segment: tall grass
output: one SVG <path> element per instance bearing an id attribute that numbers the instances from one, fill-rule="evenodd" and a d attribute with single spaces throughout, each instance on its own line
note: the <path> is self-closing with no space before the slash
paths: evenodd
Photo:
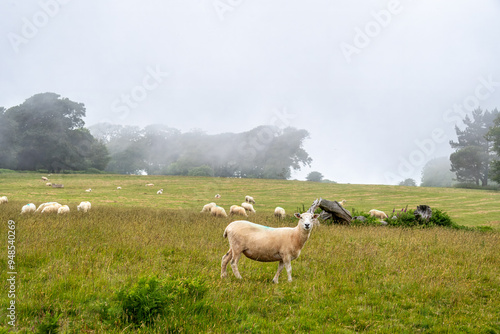
<path id="1" fill-rule="evenodd" d="M 95 185 L 88 186 L 86 176 L 71 176 L 66 181 L 64 193 L 44 194 L 49 197 L 67 199 L 73 210 L 69 215 L 20 215 L 20 207 L 29 199 L 16 197 L 23 192 L 13 188 L 8 189 L 10 203 L 0 206 L 0 231 L 1 241 L 0 267 L 7 268 L 6 240 L 8 219 L 16 221 L 17 270 L 19 277 L 16 295 L 19 331 L 29 333 L 51 327 L 62 333 L 199 333 L 215 333 L 364 332 L 383 333 L 406 332 L 491 333 L 500 332 L 500 234 L 496 232 L 462 231 L 439 228 L 409 229 L 390 227 L 322 225 L 314 229 L 299 258 L 292 262 L 294 280 L 289 284 L 282 276 L 279 285 L 271 283 L 278 263 L 261 263 L 242 258 L 239 268 L 244 279 L 238 281 L 230 271 L 227 279 L 220 279 L 220 262 L 229 245 L 221 234 L 232 218 L 215 218 L 199 213 L 199 204 L 213 200 L 208 194 L 221 193 L 224 206 L 247 194 L 239 180 L 225 180 L 216 187 L 225 191 L 204 190 L 203 178 L 173 178 L 167 180 L 166 196 L 149 194 L 142 181 L 101 177 L 95 179 Z M 156 277 L 167 286 L 173 282 L 199 282 L 203 292 L 187 299 L 171 295 L 171 302 L 164 312 L 156 313 L 154 320 L 147 323 L 129 321 L 120 312 L 124 294 L 137 292 L 137 284 L 146 277 Z M 297 221 L 290 217 L 283 221 L 275 220 L 270 209 L 282 200 L 289 211 L 320 196 L 334 199 L 343 195 L 316 194 L 322 189 L 308 183 L 268 183 L 250 180 L 251 194 L 264 187 L 280 189 L 264 196 L 263 190 L 256 195 L 258 213 L 248 219 L 269 226 L 295 226 Z M 4 329 L 9 328 L 4 311 L 8 304 L 5 269 L 0 274 L 5 292 L 0 294 L 0 320 Z M 85 196 L 92 196 L 93 209 L 87 214 L 77 213 L 73 206 Z M 139 194 L 120 193 L 115 197 L 119 203 L 110 202 L 105 198 L 114 192 L 117 185 L 138 190 Z M 42 185 L 29 195 L 40 204 Z M 18 177 L 7 182 L 21 186 L 25 179 Z M 85 194 L 83 185 L 93 188 L 93 193 Z M 296 194 L 301 191 L 308 194 L 304 199 Z M 178 208 L 179 201 L 186 201 L 182 210 Z M 465 193 L 463 202 L 472 201 Z M 121 195 L 131 203 L 120 202 Z"/>

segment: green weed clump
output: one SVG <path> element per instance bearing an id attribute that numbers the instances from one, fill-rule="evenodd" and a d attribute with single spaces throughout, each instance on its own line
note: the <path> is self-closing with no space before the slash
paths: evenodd
<path id="1" fill-rule="evenodd" d="M 428 219 L 423 219 L 415 215 L 415 210 L 411 209 L 404 208 L 399 212 L 393 211 L 392 215 L 391 215 L 385 220 L 388 224 L 388 225 L 400 227 L 431 227 L 436 226 L 452 228 L 459 229 L 463 227 L 455 223 L 447 213 L 441 210 L 432 207 L 432 216 Z"/>
<path id="2" fill-rule="evenodd" d="M 55 334 L 59 332 L 59 320 L 62 316 L 62 314 L 56 315 L 54 315 L 48 314 L 38 326 L 37 329 L 36 334 Z"/>
<path id="3" fill-rule="evenodd" d="M 158 318 L 174 315 L 180 311 L 183 313 L 192 314 L 205 307 L 203 298 L 208 289 L 206 287 L 203 281 L 197 278 L 189 279 L 167 279 L 161 280 L 154 276 L 152 277 L 141 277 L 135 284 L 119 289 L 116 293 L 113 300 L 108 303 L 102 303 L 99 311 L 101 318 L 106 321 L 119 318 L 124 325 L 132 324 L 138 326 L 152 326 Z"/>

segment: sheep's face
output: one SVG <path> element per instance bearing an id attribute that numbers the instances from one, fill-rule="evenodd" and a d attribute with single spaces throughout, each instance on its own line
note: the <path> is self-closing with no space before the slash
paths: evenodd
<path id="1" fill-rule="evenodd" d="M 319 216 L 319 214 L 304 213 L 300 214 L 298 213 L 293 214 L 299 219 L 299 225 L 302 229 L 306 231 L 310 231 L 314 225 L 318 223 L 317 219 Z"/>

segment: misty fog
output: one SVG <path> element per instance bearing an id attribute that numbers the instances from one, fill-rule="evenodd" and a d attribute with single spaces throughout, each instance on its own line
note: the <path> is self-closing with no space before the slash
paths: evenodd
<path id="1" fill-rule="evenodd" d="M 450 140 L 456 140 L 455 126 L 461 126 L 463 117 L 478 107 L 489 110 L 500 107 L 500 46 L 498 42 L 500 3 L 496 1 L 355 1 L 255 1 L 203 0 L 181 1 L 78 1 L 58 0 L 20 1 L 8 0 L 0 4 L 1 19 L 0 107 L 9 108 L 20 104 L 35 93 L 53 92 L 86 106 L 85 126 L 90 127 L 105 123 L 142 128 L 158 124 L 185 134 L 199 131 L 208 135 L 243 134 L 262 125 L 282 130 L 289 127 L 306 130 L 309 135 L 302 146 L 312 160 L 311 165 L 291 174 L 291 178 L 303 179 L 311 171 L 319 171 L 328 179 L 341 183 L 394 184 L 411 177 L 419 183 L 422 169 L 429 160 L 451 155 Z"/>

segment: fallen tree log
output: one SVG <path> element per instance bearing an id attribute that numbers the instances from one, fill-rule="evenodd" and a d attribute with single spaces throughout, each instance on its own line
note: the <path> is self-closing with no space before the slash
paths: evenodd
<path id="1" fill-rule="evenodd" d="M 315 200 L 307 212 L 313 213 L 318 207 L 323 210 L 320 215 L 321 220 L 326 220 L 331 219 L 335 223 L 345 224 L 349 225 L 352 219 L 351 213 L 340 205 L 337 201 L 331 201 L 320 198 Z"/>

